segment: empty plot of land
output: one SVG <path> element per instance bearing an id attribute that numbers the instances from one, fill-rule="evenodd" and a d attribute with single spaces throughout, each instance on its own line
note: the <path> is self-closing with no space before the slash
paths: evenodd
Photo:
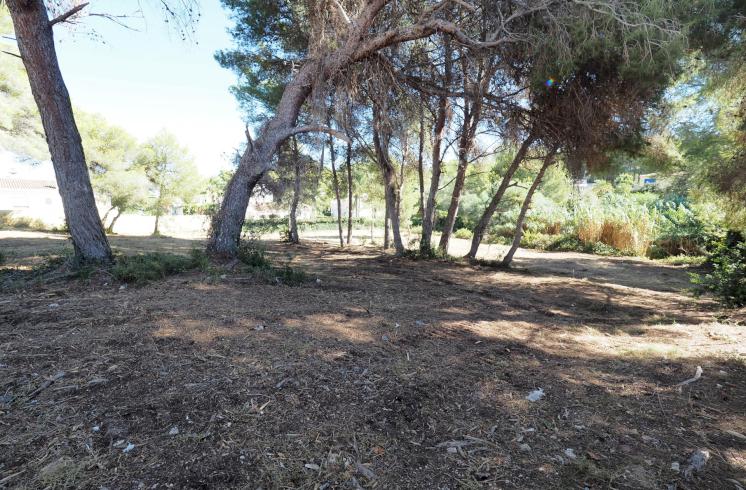
<path id="1" fill-rule="evenodd" d="M 124 287 L 101 274 L 85 280 L 30 284 L 2 292 L 0 307 L 0 487 L 154 488 L 535 488 L 737 488 L 746 478 L 746 332 L 734 313 L 719 310 L 710 301 L 693 299 L 687 292 L 687 271 L 640 260 L 521 251 L 515 272 L 448 262 L 399 259 L 370 248 L 337 249 L 321 243 L 293 247 L 269 242 L 272 261 L 305 269 L 312 280 L 299 287 L 260 283 L 240 268 L 184 274 L 141 287 Z M 0 239 L 11 267 L 30 267 L 64 247 L 65 242 L 46 235 L 16 235 Z M 149 250 L 188 252 L 198 241 L 113 237 L 113 246 L 124 253 Z M 699 471 L 686 472 L 692 452 L 705 450 L 710 457 Z M 699 365 L 703 375 L 687 385 L 676 385 L 694 376 Z"/>

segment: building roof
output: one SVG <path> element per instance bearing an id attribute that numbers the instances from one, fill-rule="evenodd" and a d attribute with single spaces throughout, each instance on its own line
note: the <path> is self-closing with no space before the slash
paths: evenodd
<path id="1" fill-rule="evenodd" d="M 53 189 L 57 189 L 57 185 L 54 181 L 48 180 L 21 179 L 16 178 L 0 177 L 0 189 L 9 190 L 30 190 Z"/>

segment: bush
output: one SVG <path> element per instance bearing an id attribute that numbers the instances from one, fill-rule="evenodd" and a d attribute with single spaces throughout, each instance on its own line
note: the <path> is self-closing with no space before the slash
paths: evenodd
<path id="1" fill-rule="evenodd" d="M 306 273 L 302 270 L 293 268 L 288 265 L 276 270 L 278 280 L 286 285 L 291 286 L 296 286 L 300 285 L 308 280 Z"/>
<path id="2" fill-rule="evenodd" d="M 708 258 L 712 266 L 712 272 L 704 275 L 692 274 L 692 280 L 698 287 L 696 292 L 701 293 L 705 291 L 711 292 L 721 302 L 728 307 L 737 307 L 746 306 L 746 244 L 741 236 L 736 238 L 736 234 L 730 234 L 729 238 L 719 242 Z"/>
<path id="3" fill-rule="evenodd" d="M 239 246 L 238 253 L 238 260 L 252 268 L 270 268 L 271 265 L 266 256 L 266 251 L 263 245 L 259 242 L 255 240 L 242 240 Z"/>
<path id="4" fill-rule="evenodd" d="M 123 282 L 141 284 L 164 278 L 167 276 L 195 269 L 206 267 L 207 259 L 203 252 L 194 250 L 190 257 L 166 253 L 152 253 L 130 256 L 122 256 L 118 257 L 111 271 L 114 277 Z"/>
<path id="5" fill-rule="evenodd" d="M 248 239 L 241 242 L 239 246 L 238 259 L 243 263 L 248 266 L 254 277 L 268 283 L 281 283 L 290 286 L 297 286 L 308 281 L 307 274 L 302 270 L 294 268 L 288 265 L 278 268 L 273 267 L 266 255 L 266 249 L 257 239 Z"/>
<path id="6" fill-rule="evenodd" d="M 661 219 L 661 230 L 653 244 L 649 254 L 650 258 L 659 259 L 667 257 L 681 255 L 696 256 L 703 255 L 706 251 L 707 245 L 718 238 L 718 232 L 716 227 L 707 223 L 685 204 L 681 203 L 667 202 L 659 207 Z"/>
<path id="7" fill-rule="evenodd" d="M 6 214 L 0 215 L 0 228 L 10 229 L 25 230 L 46 231 L 50 228 L 45 223 L 40 220 L 23 216 L 15 217 L 8 213 Z"/>
<path id="8" fill-rule="evenodd" d="M 1 251 L 0 252 L 0 265 L 2 265 L 6 262 L 6 258 L 5 254 Z"/>
<path id="9" fill-rule="evenodd" d="M 464 228 L 459 228 L 461 229 L 457 229 L 454 233 L 454 238 L 465 239 L 471 239 L 473 235 L 471 230 Z"/>

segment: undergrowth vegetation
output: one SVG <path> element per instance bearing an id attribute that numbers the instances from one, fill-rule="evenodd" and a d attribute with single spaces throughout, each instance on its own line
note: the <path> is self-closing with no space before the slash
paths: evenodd
<path id="1" fill-rule="evenodd" d="M 733 233 L 723 240 L 716 243 L 709 257 L 709 262 L 711 266 L 711 271 L 705 274 L 692 274 L 692 280 L 698 287 L 697 292 L 710 292 L 724 304 L 730 307 L 739 307 L 746 306 L 746 242 L 740 234 Z"/>
<path id="2" fill-rule="evenodd" d="M 238 256 L 238 260 L 248 267 L 253 276 L 260 280 L 269 283 L 278 283 L 290 286 L 298 286 L 308 281 L 308 275 L 301 269 L 292 267 L 288 264 L 278 267 L 273 266 L 267 255 L 266 249 L 262 243 L 255 238 L 247 238 L 242 240 L 239 246 Z"/>
<path id="3" fill-rule="evenodd" d="M 207 256 L 202 250 L 194 249 L 189 256 L 158 252 L 128 256 L 124 255 L 117 257 L 115 262 L 111 269 L 111 273 L 115 279 L 127 283 L 142 284 L 152 281 L 162 279 L 168 276 L 192 270 L 206 270 L 209 264 Z"/>

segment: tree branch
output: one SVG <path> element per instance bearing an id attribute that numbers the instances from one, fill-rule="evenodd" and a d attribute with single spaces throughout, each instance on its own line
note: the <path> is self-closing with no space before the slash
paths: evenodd
<path id="1" fill-rule="evenodd" d="M 8 51 L 2 50 L 0 52 L 4 53 L 5 54 L 13 56 L 17 58 L 21 59 L 23 58 L 19 55 Z"/>
<path id="2" fill-rule="evenodd" d="M 86 2 L 81 4 L 74 7 L 68 11 L 49 21 L 49 27 L 51 27 L 58 23 L 64 22 L 68 19 L 82 10 L 90 4 Z"/>
<path id="3" fill-rule="evenodd" d="M 350 138 L 344 133 L 333 129 L 327 126 L 319 125 L 306 125 L 302 126 L 297 126 L 290 129 L 286 132 L 286 137 L 288 137 L 302 133 L 315 132 L 323 132 L 349 143 L 351 142 Z"/>

